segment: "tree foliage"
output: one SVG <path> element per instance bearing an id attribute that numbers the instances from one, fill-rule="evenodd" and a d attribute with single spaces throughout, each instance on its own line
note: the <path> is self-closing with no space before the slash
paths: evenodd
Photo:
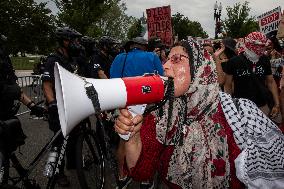
<path id="1" fill-rule="evenodd" d="M 224 28 L 228 36 L 235 38 L 238 38 L 243 37 L 252 32 L 258 30 L 258 24 L 257 20 L 253 17 L 249 16 L 249 13 L 251 9 L 248 2 L 246 0 L 243 4 L 239 3 L 237 3 L 232 7 L 227 7 L 226 9 L 228 18 L 224 20 L 223 25 L 224 23 Z"/>
<path id="2" fill-rule="evenodd" d="M 68 0 L 55 0 L 56 4 L 60 11 L 58 15 L 59 20 L 62 25 L 67 25 L 77 30 L 83 34 L 95 37 L 105 35 L 114 36 L 119 39 L 125 39 L 129 26 L 132 22 L 132 17 L 128 17 L 125 12 L 126 10 L 126 5 L 120 0 Z"/>
<path id="3" fill-rule="evenodd" d="M 129 16 L 126 15 L 125 11 L 127 10 L 126 5 L 125 3 L 121 2 L 121 0 L 113 0 L 107 5 L 108 9 L 107 10 L 102 16 L 97 24 L 100 30 L 100 34 L 110 36 L 114 36 L 118 39 L 125 40 L 127 37 L 127 33 L 131 25 L 135 20 L 133 17 Z"/>
<path id="4" fill-rule="evenodd" d="M 136 19 L 132 25 L 129 29 L 127 35 L 128 39 L 132 39 L 133 38 L 141 35 L 143 28 L 142 24 L 140 19 Z"/>
<path id="5" fill-rule="evenodd" d="M 79 0 L 55 0 L 56 6 L 57 6 L 59 10 L 58 17 L 59 25 L 66 25 L 75 29 L 84 34 L 87 34 L 92 36 L 97 35 L 98 29 L 94 23 L 96 23 L 104 12 L 107 10 L 107 7 L 102 5 L 104 5 L 104 1 L 102 0 L 83 0 L 85 1 Z M 93 30 L 90 31 L 89 27 L 93 27 Z"/>
<path id="6" fill-rule="evenodd" d="M 188 36 L 197 37 L 207 38 L 208 36 L 206 32 L 203 29 L 200 23 L 196 21 L 192 21 L 187 18 L 189 17 L 186 17 L 180 13 L 178 12 L 172 16 L 172 22 L 174 33 L 174 35 L 178 35 L 178 38 L 181 39 L 187 39 Z"/>
<path id="7" fill-rule="evenodd" d="M 32 0 L 6 0 L 0 2 L 0 26 L 1 24 L 0 32 L 8 37 L 8 44 L 9 48 L 13 54 L 21 52 L 23 56 L 26 52 L 32 53 L 39 52 L 43 52 L 47 50 L 50 45 L 49 38 L 52 31 L 54 27 L 54 18 L 51 14 L 50 15 L 51 11 L 45 7 L 46 3 L 37 4 Z"/>

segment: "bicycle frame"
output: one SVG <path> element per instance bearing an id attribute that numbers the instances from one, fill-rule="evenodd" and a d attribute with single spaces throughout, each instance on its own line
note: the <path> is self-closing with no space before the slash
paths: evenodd
<path id="1" fill-rule="evenodd" d="M 107 160 L 110 160 L 111 168 L 116 179 L 116 183 L 118 180 L 118 167 L 115 154 L 112 152 L 111 148 L 110 139 L 105 129 L 106 129 L 102 120 L 98 115 L 96 115 L 97 121 L 99 124 L 100 125 L 96 124 L 96 137 L 98 137 L 100 145 L 102 148 L 103 154 L 104 152 L 104 158 L 105 156 Z"/>
<path id="2" fill-rule="evenodd" d="M 61 134 L 61 130 L 59 130 L 50 140 L 41 150 L 27 168 L 24 168 L 20 163 L 17 157 L 14 152 L 11 154 L 7 160 L 7 163 L 9 159 L 10 159 L 14 167 L 19 175 L 19 177 L 11 178 L 9 178 L 9 175 L 5 175 L 6 170 L 5 172 L 4 170 L 3 183 L 8 183 L 8 180 L 11 180 L 13 183 L 15 185 L 21 181 L 25 182 L 23 183 L 25 184 L 29 184 L 31 183 L 26 183 L 30 181 L 28 178 L 31 173 L 35 168 L 43 157 L 43 156 L 47 154 L 51 148 L 54 142 L 59 136 Z M 62 159 L 63 159 L 64 155 L 60 155 L 56 163 L 56 170 L 54 170 L 54 176 L 59 173 L 59 171 L 58 167 L 61 163 Z M 61 151 L 60 154 L 62 153 L 64 154 L 65 152 L 66 142 L 64 146 L 64 142 L 61 147 Z M 68 140 L 66 139 L 63 141 L 67 141 Z M 48 188 L 49 188 L 48 184 L 47 187 Z"/>

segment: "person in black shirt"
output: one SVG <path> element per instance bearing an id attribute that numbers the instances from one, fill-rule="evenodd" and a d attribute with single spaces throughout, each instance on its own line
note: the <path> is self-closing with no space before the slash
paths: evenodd
<path id="1" fill-rule="evenodd" d="M 100 53 L 96 43 L 97 43 L 95 39 L 91 37 L 87 36 L 83 36 L 80 42 L 84 48 L 84 54 L 85 64 L 83 68 L 84 71 L 83 76 L 89 78 L 103 79 L 107 79 L 107 77 L 100 64 L 99 63 L 99 62 L 103 62 L 101 59 Z"/>
<path id="2" fill-rule="evenodd" d="M 235 40 L 231 38 L 227 37 L 222 40 L 222 42 L 220 42 L 220 46 L 219 47 L 213 55 L 213 59 L 215 60 L 217 73 L 218 78 L 218 82 L 222 90 L 226 79 L 225 71 L 228 60 L 235 56 L 236 56 L 236 44 L 237 44 Z"/>
<path id="3" fill-rule="evenodd" d="M 224 88 L 225 92 L 231 94 L 237 98 L 246 98 L 252 101 L 267 115 L 273 118 L 279 114 L 279 101 L 277 87 L 272 75 L 270 63 L 268 58 L 264 55 L 266 39 L 265 35 L 259 32 L 251 32 L 245 39 L 245 48 L 244 52 L 239 55 L 234 57 L 227 62 L 226 69 L 226 79 Z M 269 107 L 268 95 L 267 91 L 272 93 L 274 103 L 273 107 Z M 232 86 L 232 82 L 234 79 L 234 89 Z"/>
<path id="4" fill-rule="evenodd" d="M 105 79 L 110 77 L 110 69 L 112 62 L 115 57 L 115 56 L 119 54 L 119 50 L 117 49 L 115 45 L 119 43 L 112 38 L 107 36 L 104 36 L 100 38 L 98 46 L 98 50 L 93 53 L 90 60 L 89 71 L 87 72 L 87 76 L 91 78 L 98 78 Z"/>
<path id="5" fill-rule="evenodd" d="M 20 87 L 17 83 L 17 77 L 15 73 L 14 69 L 6 49 L 7 37 L 1 34 L 0 35 L 0 167 L 2 167 L 3 160 L 12 152 L 15 151 L 18 146 L 23 145 L 26 137 L 22 129 L 21 124 L 17 117 L 15 116 L 20 106 L 19 100 L 21 102 L 31 110 L 30 114 L 38 117 L 42 117 L 46 110 L 42 107 L 36 104 L 22 91 Z"/>
<path id="6" fill-rule="evenodd" d="M 21 90 L 20 86 L 16 82 L 18 78 L 17 77 L 10 58 L 8 54 L 6 49 L 7 37 L 1 34 L 0 35 L 0 120 L 7 120 L 14 116 L 17 112 L 16 111 L 14 102 L 15 100 L 19 100 L 31 110 L 31 114 L 35 115 L 39 117 L 42 117 L 45 110 L 41 107 L 37 105 Z"/>
<path id="7" fill-rule="evenodd" d="M 48 118 L 49 128 L 55 133 L 60 129 L 60 125 L 57 105 L 55 91 L 54 67 L 56 62 L 69 71 L 73 73 L 78 69 L 78 65 L 75 61 L 82 51 L 82 47 L 79 42 L 79 39 L 82 35 L 75 30 L 65 27 L 63 28 L 58 28 L 55 33 L 59 47 L 55 51 L 54 53 L 48 56 L 46 61 L 44 64 L 44 72 L 42 77 L 44 94 L 46 98 L 46 102 L 48 107 Z M 74 130 L 70 133 L 66 150 L 67 160 L 67 166 L 71 164 L 75 161 L 70 157 L 74 157 L 72 146 L 75 140 L 72 134 L 76 135 Z M 60 175 L 58 177 L 57 184 L 63 187 L 69 186 L 69 182 L 64 174 L 64 162 L 61 167 Z M 64 138 L 62 134 L 60 139 L 56 142 L 54 147 L 59 147 L 62 143 Z"/>

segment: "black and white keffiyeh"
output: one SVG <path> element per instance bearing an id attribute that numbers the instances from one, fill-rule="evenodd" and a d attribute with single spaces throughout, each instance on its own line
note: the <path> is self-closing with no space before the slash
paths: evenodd
<path id="1" fill-rule="evenodd" d="M 230 95 L 221 92 L 220 95 L 221 104 L 226 118 L 233 132 L 235 140 L 242 152 L 235 161 L 236 166 L 237 176 L 248 188 L 284 188 L 284 137 L 280 129 L 260 110 L 257 107 L 252 101 L 245 99 L 232 99 Z"/>

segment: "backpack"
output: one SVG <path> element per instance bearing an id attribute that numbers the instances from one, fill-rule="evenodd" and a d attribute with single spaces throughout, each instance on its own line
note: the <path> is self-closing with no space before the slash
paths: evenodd
<path id="1" fill-rule="evenodd" d="M 25 144 L 26 135 L 24 133 L 22 129 L 20 121 L 16 118 L 12 118 L 5 121 L 0 121 L 0 147 L 1 145 L 3 149 L 4 147 L 5 152 L 9 153 L 13 152 L 20 146 Z"/>

